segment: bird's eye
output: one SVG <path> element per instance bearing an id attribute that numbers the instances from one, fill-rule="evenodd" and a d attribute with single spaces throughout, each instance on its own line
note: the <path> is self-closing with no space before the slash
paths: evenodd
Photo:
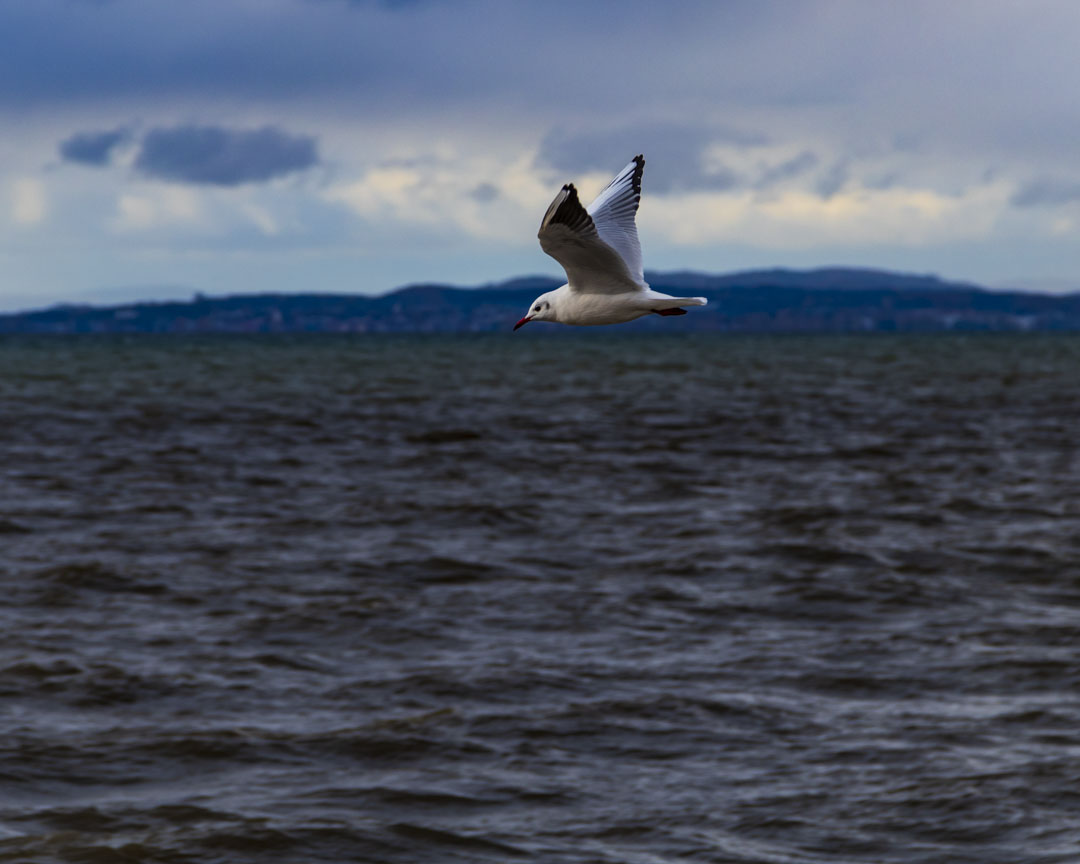
<path id="1" fill-rule="evenodd" d="M 537 312 L 541 311 L 541 308 L 538 304 L 534 309 L 534 310 L 532 311 Z"/>

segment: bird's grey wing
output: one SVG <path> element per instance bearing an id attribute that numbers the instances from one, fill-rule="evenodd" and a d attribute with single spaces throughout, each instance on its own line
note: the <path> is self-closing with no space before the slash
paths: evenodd
<path id="1" fill-rule="evenodd" d="M 581 204 L 574 184 L 566 184 L 555 198 L 545 214 L 538 235 L 542 249 L 561 264 L 566 272 L 571 290 L 588 293 L 625 293 L 643 288 L 631 274 L 622 255 L 602 238 L 592 217 Z"/>
<path id="2" fill-rule="evenodd" d="M 641 183 L 644 166 L 644 156 L 639 154 L 625 166 L 587 208 L 601 239 L 614 249 L 621 256 L 631 277 L 644 286 L 642 258 L 635 220 L 641 196 Z"/>

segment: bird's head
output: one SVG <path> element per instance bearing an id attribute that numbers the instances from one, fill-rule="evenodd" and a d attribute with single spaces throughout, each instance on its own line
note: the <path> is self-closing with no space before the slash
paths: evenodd
<path id="1" fill-rule="evenodd" d="M 515 331 L 530 321 L 538 320 L 557 321 L 555 290 L 541 295 L 534 300 L 525 316 L 513 326 Z"/>

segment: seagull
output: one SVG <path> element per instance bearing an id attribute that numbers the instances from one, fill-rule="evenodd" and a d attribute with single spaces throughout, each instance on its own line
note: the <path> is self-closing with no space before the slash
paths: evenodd
<path id="1" fill-rule="evenodd" d="M 568 282 L 555 290 L 539 295 L 523 318 L 513 326 L 515 331 L 530 321 L 549 321 L 571 325 L 603 325 L 627 322 L 651 313 L 667 316 L 687 314 L 683 306 L 705 306 L 708 300 L 700 297 L 675 297 L 652 290 L 644 280 L 640 246 L 635 221 L 641 194 L 644 159 L 640 154 L 625 166 L 586 209 L 581 205 L 576 188 L 572 183 L 565 184 L 547 210 L 538 233 L 541 248 L 564 267 Z"/>

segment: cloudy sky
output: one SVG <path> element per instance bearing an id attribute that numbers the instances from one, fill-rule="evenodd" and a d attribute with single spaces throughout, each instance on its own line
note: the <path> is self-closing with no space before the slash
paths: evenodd
<path id="1" fill-rule="evenodd" d="M 540 216 L 563 181 L 575 180 L 587 198 L 638 151 L 648 159 L 639 222 L 647 269 L 727 270 L 765 266 L 869 265 L 1007 285 L 1080 289 L 1080 4 L 1065 0 L 775 0 L 628 2 L 452 0 L 0 0 L 0 308 L 261 291 L 379 292 L 419 280 L 471 284 L 560 270 L 535 243 Z"/>

